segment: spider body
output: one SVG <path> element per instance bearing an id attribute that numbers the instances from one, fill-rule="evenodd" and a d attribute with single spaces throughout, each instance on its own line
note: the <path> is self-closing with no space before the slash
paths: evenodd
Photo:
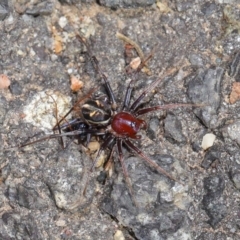
<path id="1" fill-rule="evenodd" d="M 109 123 L 111 119 L 112 113 L 112 112 L 109 106 L 104 102 L 100 100 L 93 100 L 89 99 L 91 100 L 86 101 L 81 108 L 81 112 L 84 119 L 89 125 L 105 125 Z"/>

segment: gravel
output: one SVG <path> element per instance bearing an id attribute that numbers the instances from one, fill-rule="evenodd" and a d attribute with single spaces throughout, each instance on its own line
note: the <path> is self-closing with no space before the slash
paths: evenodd
<path id="1" fill-rule="evenodd" d="M 240 185 L 240 120 L 240 101 L 230 105 L 229 98 L 233 83 L 239 79 L 240 26 L 239 22 L 240 10 L 234 1 L 142 1 L 44 0 L 27 1 L 23 0 L 11 0 L 0 2 L 0 74 L 6 75 L 11 81 L 9 88 L 1 90 L 0 103 L 0 163 L 1 167 L 0 216 L 0 239 L 82 239 L 137 239 L 142 240 L 169 239 L 239 239 L 240 225 L 239 215 Z M 178 182 L 171 180 L 154 169 L 145 161 L 124 147 L 124 161 L 132 183 L 133 193 L 138 206 L 134 205 L 116 152 L 113 156 L 113 165 L 107 173 L 101 166 L 89 174 L 95 152 L 73 141 L 68 137 L 63 138 L 65 149 L 62 145 L 60 139 L 46 139 L 22 148 L 16 146 L 45 137 L 74 103 L 78 99 L 87 95 L 92 88 L 100 87 L 95 91 L 105 92 L 86 54 L 86 49 L 75 36 L 77 31 L 86 37 L 93 53 L 96 57 L 102 70 L 106 75 L 114 92 L 118 104 L 121 105 L 129 78 L 125 70 L 126 66 L 125 43 L 116 37 L 116 33 L 120 32 L 138 44 L 146 58 L 154 48 L 153 55 L 148 64 L 151 74 L 142 71 L 136 75 L 137 80 L 133 92 L 133 99 L 137 98 L 144 88 L 167 72 L 171 73 L 161 81 L 143 101 L 140 107 L 181 103 L 199 104 L 198 107 L 179 107 L 174 109 L 157 111 L 141 116 L 148 124 L 147 131 L 140 131 L 141 139 L 132 142 L 152 160 L 176 178 Z M 201 146 L 203 136 L 211 132 L 216 138 L 212 146 L 204 151 Z M 83 88 L 77 93 L 72 93 L 70 80 L 73 76 L 83 82 Z M 100 157 L 104 160 L 109 153 L 107 149 Z M 133 49 L 133 57 L 139 56 Z"/>

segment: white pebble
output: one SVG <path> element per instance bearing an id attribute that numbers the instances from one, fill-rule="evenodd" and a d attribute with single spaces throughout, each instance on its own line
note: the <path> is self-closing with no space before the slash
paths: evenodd
<path id="1" fill-rule="evenodd" d="M 203 136 L 202 144 L 202 148 L 205 150 L 206 150 L 213 145 L 214 141 L 215 141 L 216 137 L 214 134 L 210 133 L 206 134 Z"/>
<path id="2" fill-rule="evenodd" d="M 62 18 L 61 16 L 58 22 L 59 26 L 62 28 L 64 28 L 67 24 L 68 23 L 67 18 L 63 16 Z"/>
<path id="3" fill-rule="evenodd" d="M 114 236 L 114 240 L 125 240 L 125 238 L 122 231 L 118 230 L 117 230 Z"/>

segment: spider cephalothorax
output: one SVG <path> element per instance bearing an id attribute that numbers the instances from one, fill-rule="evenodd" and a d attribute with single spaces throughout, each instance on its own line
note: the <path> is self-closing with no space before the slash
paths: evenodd
<path id="1" fill-rule="evenodd" d="M 147 126 L 145 121 L 136 117 L 132 114 L 131 113 L 122 111 L 122 112 L 117 113 L 113 118 L 112 123 L 111 121 L 111 126 L 113 130 L 113 132 L 112 133 L 121 138 L 127 138 L 138 139 L 139 137 L 140 136 L 136 134 L 141 130 L 139 129 L 146 129 Z"/>

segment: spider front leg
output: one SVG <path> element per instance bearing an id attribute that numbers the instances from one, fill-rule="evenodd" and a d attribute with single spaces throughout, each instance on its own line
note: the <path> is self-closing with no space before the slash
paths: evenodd
<path id="1" fill-rule="evenodd" d="M 132 113 L 133 112 L 137 109 L 141 102 L 149 92 L 153 90 L 159 83 L 163 78 L 160 78 L 154 82 L 147 87 L 140 95 L 133 103 L 129 109 Z"/>
<path id="2" fill-rule="evenodd" d="M 130 108 L 128 109 L 132 112 L 135 112 L 137 108 L 138 108 L 141 103 L 141 102 L 149 92 L 153 90 L 163 79 L 171 74 L 173 74 L 173 70 L 174 71 L 174 75 L 178 72 L 174 70 L 176 69 L 169 69 L 162 77 L 158 79 L 154 82 L 149 85 L 140 95 L 132 104 Z"/>
<path id="3" fill-rule="evenodd" d="M 34 141 L 29 142 L 18 145 L 17 147 L 20 148 L 30 145 L 47 140 L 58 138 L 60 138 L 66 136 L 78 137 L 79 135 L 83 136 L 87 136 L 89 134 L 96 136 L 100 136 L 105 135 L 105 132 L 99 131 L 99 129 L 93 129 L 77 128 L 79 129 L 68 132 L 56 134 L 51 134 L 42 138 L 38 139 Z"/>
<path id="4" fill-rule="evenodd" d="M 152 57 L 153 53 L 153 49 L 151 52 L 144 61 L 141 62 L 141 63 L 136 70 L 132 74 L 132 78 L 128 85 L 124 99 L 122 107 L 122 111 L 126 109 L 128 110 L 130 103 L 131 96 L 134 85 L 137 79 L 136 76 L 146 64 L 148 60 Z"/>
<path id="5" fill-rule="evenodd" d="M 87 49 L 87 53 L 89 56 L 95 70 L 100 76 L 103 81 L 103 83 L 107 92 L 107 94 L 109 97 L 113 111 L 115 111 L 117 109 L 117 105 L 114 94 L 107 77 L 106 76 L 103 72 L 96 57 L 93 55 L 89 45 L 88 44 L 80 35 L 76 34 L 77 38 L 79 39 L 82 44 L 84 44 Z"/>

